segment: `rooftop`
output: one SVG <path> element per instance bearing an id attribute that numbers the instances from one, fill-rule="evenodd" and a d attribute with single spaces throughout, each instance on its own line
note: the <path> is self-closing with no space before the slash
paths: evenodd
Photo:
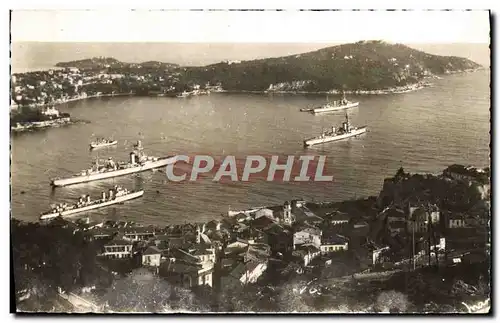
<path id="1" fill-rule="evenodd" d="M 154 227 L 149 227 L 128 227 L 123 230 L 124 234 L 150 234 L 158 231 L 159 230 Z"/>
<path id="2" fill-rule="evenodd" d="M 243 263 L 239 262 L 235 265 L 235 266 L 230 269 L 229 274 L 231 276 L 239 280 L 245 273 L 245 266 Z"/>
<path id="3" fill-rule="evenodd" d="M 161 270 L 164 270 L 168 272 L 179 273 L 188 273 L 197 272 L 200 268 L 199 266 L 189 263 L 183 261 L 178 259 L 173 260 L 171 259 L 167 259 L 161 266 Z"/>
<path id="4" fill-rule="evenodd" d="M 314 235 L 321 235 L 322 233 L 323 232 L 319 229 L 314 227 L 308 226 L 300 226 L 302 227 L 298 227 L 295 231 L 295 233 L 303 232 Z"/>
<path id="5" fill-rule="evenodd" d="M 324 244 L 344 244 L 348 241 L 345 238 L 336 234 L 332 235 L 326 236 L 322 236 L 321 243 Z"/>
<path id="6" fill-rule="evenodd" d="M 162 253 L 161 250 L 154 246 L 149 246 L 143 253 L 143 255 L 147 255 L 160 254 Z"/>
<path id="7" fill-rule="evenodd" d="M 105 244 L 105 246 L 126 246 L 133 245 L 133 243 L 132 242 L 119 239 L 115 239 Z"/>
<path id="8" fill-rule="evenodd" d="M 326 217 L 328 220 L 339 221 L 349 221 L 351 217 L 346 213 L 338 211 L 332 211 L 334 212 L 330 212 L 326 213 Z"/>
<path id="9" fill-rule="evenodd" d="M 274 223 L 274 221 L 267 217 L 263 216 L 264 217 L 261 217 L 252 221 L 251 221 L 250 225 L 253 227 L 258 228 L 265 228 L 270 225 Z"/>
<path id="10" fill-rule="evenodd" d="M 397 218 L 401 218 L 405 219 L 406 217 L 406 215 L 402 210 L 394 208 L 390 208 L 385 212 L 387 217 Z"/>

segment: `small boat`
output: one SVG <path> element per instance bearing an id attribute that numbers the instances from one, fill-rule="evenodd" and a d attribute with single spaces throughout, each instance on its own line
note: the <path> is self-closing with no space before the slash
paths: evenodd
<path id="1" fill-rule="evenodd" d="M 179 98 L 183 98 L 188 97 L 193 93 L 191 92 L 184 91 L 176 96 Z"/>
<path id="2" fill-rule="evenodd" d="M 94 149 L 99 148 L 116 145 L 118 142 L 115 140 L 99 138 L 95 141 L 90 143 L 90 149 Z"/>

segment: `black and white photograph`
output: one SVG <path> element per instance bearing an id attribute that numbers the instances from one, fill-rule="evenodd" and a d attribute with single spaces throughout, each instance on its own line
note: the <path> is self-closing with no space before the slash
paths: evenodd
<path id="1" fill-rule="evenodd" d="M 20 314 L 60 313 L 265 314 L 310 313 L 345 314 L 491 314 L 492 273 L 491 176 L 492 115 L 490 47 L 493 13 L 485 10 L 113 10 L 16 9 L 10 11 L 10 230 L 11 311 Z"/>

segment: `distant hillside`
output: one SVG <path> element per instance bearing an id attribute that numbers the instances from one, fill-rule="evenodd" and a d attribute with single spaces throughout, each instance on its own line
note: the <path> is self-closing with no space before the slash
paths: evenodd
<path id="1" fill-rule="evenodd" d="M 380 41 L 363 41 L 359 42 L 330 47 L 307 53 L 289 56 L 231 63 L 224 62 L 203 67 L 197 67 L 185 68 L 185 76 L 187 80 L 202 83 L 209 82 L 213 84 L 221 83 L 225 90 L 266 91 L 272 84 L 275 89 L 297 91 L 326 91 L 343 89 L 348 90 L 376 90 L 408 85 L 416 83 L 427 76 L 445 74 L 480 68 L 480 65 L 467 59 L 458 57 L 432 55 L 401 44 L 390 44 Z"/>
<path id="2" fill-rule="evenodd" d="M 225 62 L 199 67 L 181 67 L 175 64 L 152 61 L 140 63 L 124 63 L 113 58 L 99 57 L 69 62 L 57 63 L 57 67 L 74 67 L 82 69 L 101 69 L 106 68 L 111 72 L 117 73 L 132 71 L 153 74 L 157 71 L 175 72 L 177 84 L 220 84 L 225 91 L 284 91 L 325 92 L 334 90 L 361 91 L 384 90 L 416 84 L 427 77 L 476 69 L 482 66 L 465 58 L 434 55 L 414 49 L 402 44 L 391 44 L 380 41 L 363 41 L 353 43 L 324 48 L 316 51 L 283 57 L 243 61 Z"/>
<path id="3" fill-rule="evenodd" d="M 58 67 L 72 67 L 82 69 L 114 68 L 128 68 L 132 67 L 140 68 L 138 67 L 163 69 L 170 68 L 175 68 L 179 66 L 176 64 L 166 63 L 155 61 L 149 61 L 141 63 L 130 63 L 122 62 L 114 58 L 106 57 L 95 57 L 93 58 L 73 61 L 65 62 L 60 62 L 55 65 Z"/>

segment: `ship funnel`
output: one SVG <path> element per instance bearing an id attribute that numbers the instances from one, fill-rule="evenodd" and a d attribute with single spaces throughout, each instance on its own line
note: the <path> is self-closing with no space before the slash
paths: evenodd
<path id="1" fill-rule="evenodd" d="M 103 200 L 106 199 L 106 193 L 104 192 L 102 192 L 102 198 Z"/>
<path id="2" fill-rule="evenodd" d="M 87 195 L 86 198 L 87 202 L 89 202 L 89 204 L 91 200 L 90 195 Z"/>
<path id="3" fill-rule="evenodd" d="M 131 152 L 130 155 L 130 162 L 131 164 L 135 164 L 136 162 L 136 156 L 134 152 Z"/>
<path id="4" fill-rule="evenodd" d="M 113 190 L 111 188 L 109 191 L 109 197 L 112 198 L 114 194 Z"/>

